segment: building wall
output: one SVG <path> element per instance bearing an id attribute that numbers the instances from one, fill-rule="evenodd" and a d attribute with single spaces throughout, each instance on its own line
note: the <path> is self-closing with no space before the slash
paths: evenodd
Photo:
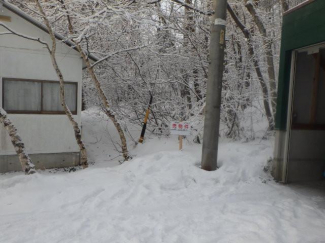
<path id="1" fill-rule="evenodd" d="M 324 131 L 302 130 L 294 130 L 292 131 L 290 140 L 286 141 L 288 137 L 287 125 L 288 107 L 289 98 L 292 54 L 294 50 L 305 47 L 325 42 L 325 0 L 315 0 L 302 7 L 284 15 L 283 20 L 281 49 L 278 88 L 278 94 L 276 120 L 276 138 L 272 174 L 277 181 L 288 182 L 310 180 L 320 179 L 321 175 L 324 170 L 324 161 L 323 157 L 324 153 L 322 149 L 325 142 Z M 304 96 L 300 94 L 300 99 L 295 102 L 303 105 L 302 110 L 309 105 L 303 102 Z M 287 165 L 286 151 L 290 151 L 289 156 L 290 160 Z M 300 91 L 307 92 L 305 86 Z M 299 95 L 299 90 L 296 95 Z"/>
<path id="2" fill-rule="evenodd" d="M 26 149 L 29 154 L 41 154 L 50 153 L 50 154 L 79 152 L 74 136 L 74 132 L 68 119 L 65 115 L 23 114 L 9 114 L 9 118 L 13 121 L 26 146 Z M 12 35 L 0 35 L 0 106 L 2 106 L 2 78 L 14 78 L 44 80 L 59 81 L 53 68 L 49 54 L 41 44 Z M 74 117 L 79 124 L 81 123 L 81 99 L 82 77 L 82 61 L 77 52 L 61 42 L 57 41 L 58 46 L 56 56 L 60 67 L 64 77 L 65 81 L 78 82 L 78 113 Z M 1 15 L 11 16 L 11 22 L 4 22 L 5 24 L 19 33 L 38 38 L 51 44 L 48 34 L 38 28 L 7 9 L 3 8 Z M 0 155 L 11 155 L 16 154 L 10 142 L 9 137 L 3 127 L 0 126 Z M 0 27 L 0 32 L 7 32 L 7 31 Z"/>
<path id="3" fill-rule="evenodd" d="M 305 130 L 292 130 L 290 140 L 290 150 L 288 168 L 288 175 L 287 182 L 293 182 L 314 181 L 323 179 L 323 174 L 325 167 L 325 131 Z"/>
<path id="4" fill-rule="evenodd" d="M 291 60 L 292 52 L 293 50 L 308 46 L 323 42 L 325 42 L 325 0 L 315 0 L 309 4 L 288 14 L 284 15 L 283 19 L 280 64 L 278 87 L 277 114 L 276 112 L 276 129 L 281 130 L 286 130 L 289 87 L 290 80 Z"/>

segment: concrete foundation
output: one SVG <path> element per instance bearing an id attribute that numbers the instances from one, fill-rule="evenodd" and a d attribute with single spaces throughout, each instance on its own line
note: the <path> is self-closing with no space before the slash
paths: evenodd
<path id="1" fill-rule="evenodd" d="M 320 180 L 324 179 L 323 174 L 325 167 L 325 131 L 321 130 L 316 131 L 308 130 L 294 130 L 291 132 L 290 145 L 289 157 L 288 170 L 288 182 L 294 182 L 313 181 Z"/>
<path id="2" fill-rule="evenodd" d="M 286 131 L 283 131 L 277 130 L 275 136 L 275 141 L 274 156 L 272 166 L 272 175 L 276 181 L 283 182 L 285 182 L 285 173 L 284 169 L 285 157 L 285 145 Z"/>
<path id="3" fill-rule="evenodd" d="M 78 152 L 73 153 L 64 153 L 42 154 L 30 154 L 30 156 L 37 169 L 48 169 L 55 168 L 70 167 L 79 165 L 80 161 L 80 153 Z M 21 165 L 17 155 L 0 155 L 0 173 L 4 173 L 18 171 L 22 171 Z"/>
<path id="4" fill-rule="evenodd" d="M 287 183 L 300 182 L 324 180 L 323 174 L 325 170 L 325 131 L 299 130 L 292 130 L 288 145 L 285 143 L 286 137 L 286 131 L 277 131 L 276 134 L 274 156 L 272 167 L 272 174 L 276 181 Z M 285 150 L 287 146 L 288 152 Z M 286 156 L 287 152 L 289 156 Z"/>

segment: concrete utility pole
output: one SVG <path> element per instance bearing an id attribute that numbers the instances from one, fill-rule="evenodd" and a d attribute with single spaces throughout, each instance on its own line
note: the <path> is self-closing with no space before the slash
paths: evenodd
<path id="1" fill-rule="evenodd" d="M 204 132 L 202 154 L 202 160 L 201 165 L 202 169 L 209 171 L 217 170 L 218 143 L 219 139 L 220 115 L 222 82 L 224 67 L 225 38 L 226 20 L 227 0 L 214 0 L 214 14 L 212 18 L 210 48 L 210 61 L 208 77 L 207 92 L 205 113 Z"/>

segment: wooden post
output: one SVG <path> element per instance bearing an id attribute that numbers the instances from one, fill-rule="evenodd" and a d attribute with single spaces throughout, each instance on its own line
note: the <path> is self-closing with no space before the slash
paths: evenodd
<path id="1" fill-rule="evenodd" d="M 146 129 L 148 118 L 149 118 L 150 108 L 151 105 L 153 100 L 153 97 L 150 93 L 150 99 L 148 107 L 146 113 L 144 120 L 142 131 L 140 136 L 139 143 L 143 143 Z"/>
<path id="2" fill-rule="evenodd" d="M 321 57 L 320 53 L 318 53 L 314 55 L 316 61 L 315 62 L 315 71 L 313 83 L 312 98 L 311 110 L 310 117 L 310 124 L 314 124 L 316 123 L 317 109 L 318 91 L 319 84 L 320 68 L 320 59 L 321 61 L 320 55 Z"/>
<path id="3" fill-rule="evenodd" d="M 182 150 L 183 146 L 183 136 L 181 135 L 180 134 L 178 138 L 179 140 L 179 150 Z M 182 119 L 178 120 L 181 122 L 182 122 Z"/>
<path id="4" fill-rule="evenodd" d="M 183 146 L 183 136 L 179 135 L 179 150 L 182 150 Z"/>

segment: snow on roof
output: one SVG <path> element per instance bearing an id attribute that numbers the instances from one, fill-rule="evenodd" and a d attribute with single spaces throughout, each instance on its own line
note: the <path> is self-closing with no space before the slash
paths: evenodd
<path id="1" fill-rule="evenodd" d="M 306 0 L 302 2 L 301 3 L 285 12 L 284 15 L 288 14 L 297 10 L 315 1 L 316 0 Z"/>
<path id="2" fill-rule="evenodd" d="M 5 8 L 14 13 L 37 27 L 47 33 L 49 33 L 47 27 L 43 24 L 30 16 L 14 5 L 9 3 L 5 0 L 0 0 L 0 9 L 2 5 Z M 58 33 L 54 32 L 56 39 L 60 40 L 61 41 L 70 47 L 71 47 L 76 50 L 76 48 L 73 42 L 69 40 L 62 35 Z M 99 60 L 98 57 L 95 56 L 91 54 L 88 54 L 89 58 L 95 62 Z"/>

